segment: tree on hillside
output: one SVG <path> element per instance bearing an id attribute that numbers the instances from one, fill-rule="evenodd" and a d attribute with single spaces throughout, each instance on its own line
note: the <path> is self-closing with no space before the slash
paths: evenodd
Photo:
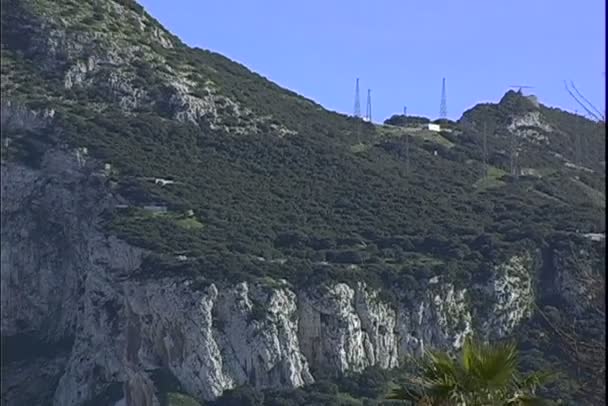
<path id="1" fill-rule="evenodd" d="M 419 374 L 391 393 L 388 399 L 407 400 L 418 406 L 504 406 L 543 405 L 547 403 L 536 395 L 536 390 L 547 381 L 551 374 L 544 373 L 533 373 L 525 376 L 518 371 L 518 353 L 514 344 L 489 345 L 477 343 L 468 338 L 464 344 L 460 359 L 443 352 L 429 352 L 421 360 Z"/>
<path id="2" fill-rule="evenodd" d="M 537 307 L 537 311 L 546 323 L 548 330 L 560 345 L 562 353 L 576 368 L 572 372 L 584 382 L 580 387 L 577 394 L 581 399 L 585 399 L 587 404 L 605 404 L 606 400 L 606 307 L 605 262 L 598 265 L 598 270 L 596 271 L 580 262 L 574 254 L 573 257 L 574 263 L 569 268 L 574 282 L 579 286 L 585 286 L 586 303 L 585 312 L 569 314 L 565 312 L 557 313 L 549 312 Z M 602 248 L 605 252 L 605 242 Z"/>

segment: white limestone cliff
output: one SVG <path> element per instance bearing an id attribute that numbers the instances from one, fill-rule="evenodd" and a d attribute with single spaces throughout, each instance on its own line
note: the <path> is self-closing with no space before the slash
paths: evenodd
<path id="1" fill-rule="evenodd" d="M 485 320 L 484 328 L 507 334 L 528 316 L 533 297 L 529 256 L 511 257 L 484 289 L 495 301 L 484 315 L 472 307 L 470 297 L 476 291 L 456 288 L 449 282 L 434 277 L 421 291 L 409 293 L 407 301 L 398 291 L 394 302 L 382 300 L 380 292 L 360 282 L 294 288 L 285 281 L 202 286 L 183 277 L 141 278 L 137 273 L 147 253 L 101 231 L 100 216 L 117 202 L 99 169 L 104 165 L 89 159 L 79 161 L 74 150 L 57 148 L 46 152 L 39 170 L 12 163 L 2 164 L 2 240 L 1 245 L 2 335 L 18 338 L 27 335 L 47 344 L 71 343 L 53 358 L 22 365 L 8 364 L 11 391 L 2 393 L 9 405 L 18 403 L 19 395 L 34 390 L 48 394 L 58 406 L 78 405 L 104 395 L 124 404 L 158 405 L 151 372 L 168 370 L 188 393 L 199 399 L 213 399 L 228 389 L 246 383 L 259 387 L 295 387 L 314 382 L 316 376 L 361 370 L 369 366 L 396 367 L 408 357 L 432 348 L 457 349 L 474 329 L 473 317 Z M 43 387 L 29 388 L 23 376 L 41 374 L 40 362 L 47 366 L 44 373 L 53 375 Z"/>

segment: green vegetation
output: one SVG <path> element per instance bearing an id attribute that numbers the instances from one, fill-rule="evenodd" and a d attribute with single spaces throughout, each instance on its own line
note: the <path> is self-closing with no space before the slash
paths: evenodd
<path id="1" fill-rule="evenodd" d="M 421 359 L 411 359 L 406 362 L 407 367 L 388 371 L 370 367 L 359 373 L 348 373 L 342 376 L 320 380 L 313 384 L 300 388 L 288 390 L 257 390 L 247 385 L 225 392 L 223 396 L 212 402 L 207 402 L 207 406 L 277 406 L 281 405 L 298 406 L 310 405 L 339 406 L 439 405 L 454 405 L 461 404 L 483 406 L 489 405 L 514 406 L 552 404 L 549 400 L 542 400 L 537 393 L 545 385 L 554 380 L 553 374 L 541 372 L 522 373 L 520 369 L 518 349 L 512 344 L 483 345 L 468 339 L 458 359 L 451 354 L 439 352 L 431 352 Z"/>
<path id="2" fill-rule="evenodd" d="M 505 185 L 505 182 L 500 179 L 507 173 L 503 170 L 493 166 L 489 166 L 486 177 L 481 178 L 474 183 L 474 187 L 479 190 L 486 190 L 486 189 L 499 187 Z"/>
<path id="3" fill-rule="evenodd" d="M 394 115 L 386 120 L 384 124 L 394 126 L 406 127 L 410 126 L 414 127 L 415 126 L 420 126 L 425 125 L 431 122 L 430 118 L 424 117 L 416 116 Z"/>
<path id="4" fill-rule="evenodd" d="M 300 388 L 289 390 L 256 390 L 246 385 L 227 392 L 214 402 L 208 402 L 205 406 L 306 406 L 310 405 L 321 406 L 384 406 L 400 404 L 402 403 L 384 399 L 399 375 L 403 371 L 387 371 L 376 368 L 369 368 L 361 373 L 350 373 L 334 379 L 320 380 L 313 384 Z"/>
<path id="5" fill-rule="evenodd" d="M 518 352 L 514 344 L 489 345 L 474 342 L 469 338 L 465 341 L 460 359 L 443 352 L 428 352 L 420 364 L 419 375 L 415 375 L 403 386 L 391 392 L 389 399 L 408 400 L 417 405 L 439 406 L 459 405 L 483 406 L 488 405 L 517 406 L 546 404 L 543 400 L 536 395 L 538 388 L 546 382 L 550 375 L 546 373 L 531 373 L 523 376 L 518 369 Z"/>
<path id="6" fill-rule="evenodd" d="M 354 153 L 360 153 L 365 152 L 368 148 L 369 150 L 370 146 L 362 143 L 358 143 L 351 146 L 350 150 Z"/>
<path id="7" fill-rule="evenodd" d="M 394 126 L 390 126 L 385 124 L 385 125 L 377 127 L 377 131 L 381 137 L 391 138 L 394 137 L 402 139 L 407 135 L 418 138 L 431 144 L 437 144 L 450 149 L 454 144 L 440 133 L 434 132 L 423 128 L 421 129 L 410 129 Z"/>
<path id="8" fill-rule="evenodd" d="M 581 192 L 585 194 L 588 198 L 592 205 L 605 209 L 606 205 L 606 199 L 605 192 L 603 193 L 584 183 L 580 180 L 575 178 L 570 180 L 581 189 Z"/>
<path id="9" fill-rule="evenodd" d="M 181 219 L 177 219 L 176 221 L 176 225 L 185 229 L 194 231 L 195 230 L 199 230 L 203 228 L 204 226 L 201 222 L 196 219 L 192 218 L 183 218 Z"/>
<path id="10" fill-rule="evenodd" d="M 168 393 L 168 401 L 167 406 L 200 406 L 200 403 L 191 397 L 183 394 L 177 393 Z"/>

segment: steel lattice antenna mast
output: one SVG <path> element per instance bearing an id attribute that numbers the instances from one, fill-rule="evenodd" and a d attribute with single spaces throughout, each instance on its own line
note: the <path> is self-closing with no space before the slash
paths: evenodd
<path id="1" fill-rule="evenodd" d="M 443 78 L 442 83 L 441 103 L 440 104 L 440 112 L 439 114 L 440 118 L 447 118 L 447 107 L 446 86 L 446 80 L 447 79 Z"/>
<path id="2" fill-rule="evenodd" d="M 360 99 L 359 82 L 359 78 L 357 78 L 356 81 L 355 97 L 354 110 L 354 117 L 359 117 L 361 116 Z"/>
<path id="3" fill-rule="evenodd" d="M 371 89 L 368 89 L 367 98 L 366 116 L 366 120 L 369 122 L 373 121 L 372 120 L 372 116 L 371 99 Z"/>

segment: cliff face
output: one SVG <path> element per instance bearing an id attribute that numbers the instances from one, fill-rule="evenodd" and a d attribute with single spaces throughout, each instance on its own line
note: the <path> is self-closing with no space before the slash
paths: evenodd
<path id="1" fill-rule="evenodd" d="M 594 233 L 595 210 L 605 206 L 605 195 L 595 179 L 551 161 L 525 165 L 556 175 L 545 184 L 525 184 L 520 188 L 497 181 L 487 193 L 475 186 L 479 180 L 473 135 L 451 138 L 452 153 L 433 154 L 426 142 L 394 140 L 415 156 L 411 164 L 381 148 L 384 137 L 374 126 L 334 114 L 211 52 L 188 49 L 131 0 L 95 1 L 2 0 L 2 146 L 1 182 L 2 404 L 110 405 L 158 405 L 159 379 L 171 379 L 196 399 L 214 399 L 226 390 L 247 383 L 259 388 L 298 387 L 326 377 L 374 366 L 393 368 L 429 349 L 459 349 L 468 333 L 491 339 L 510 336 L 533 315 L 534 304 L 546 299 L 583 315 L 598 295 L 586 274 L 597 274 L 596 254 L 575 249 L 515 245 L 539 229 L 572 233 L 572 223 Z M 572 118 L 528 103 L 520 107 L 516 97 L 514 112 L 499 108 L 494 121 L 526 142 L 565 153 L 555 133 Z M 281 261 L 264 260 L 242 271 L 253 278 L 206 278 L 222 270 L 194 269 L 196 277 L 171 272 L 147 260 L 151 257 L 180 261 L 208 257 L 239 256 L 238 265 L 260 255 Z M 339 276 L 323 283 L 297 284 L 290 260 L 324 265 Z M 400 283 L 397 289 L 385 283 L 385 291 L 356 277 L 344 278 L 340 271 L 353 270 Z M 171 208 L 160 217 L 138 209 L 120 211 L 118 205 L 142 206 L 152 201 Z M 481 124 L 495 108 L 486 107 L 469 112 L 471 123 Z M 287 263 L 277 274 L 259 264 Z M 589 167 L 600 173 L 599 146 Z M 573 193 L 552 187 L 556 183 L 579 188 Z M 487 263 L 493 263 L 482 283 L 478 274 Z M 108 219 L 122 221 L 122 228 L 107 227 Z M 596 124 L 583 121 L 585 132 L 596 131 Z M 590 195 L 593 204 L 572 198 Z"/>
<path id="2" fill-rule="evenodd" d="M 386 302 L 379 291 L 361 282 L 323 284 L 298 288 L 284 280 L 253 283 L 203 284 L 184 277 L 151 277 L 139 272 L 147 252 L 103 232 L 102 219 L 123 199 L 116 195 L 101 163 L 87 156 L 85 149 L 57 146 L 44 152 L 36 169 L 17 162 L 2 162 L 2 221 L 1 242 L 2 332 L 9 361 L 3 364 L 3 405 L 42 403 L 52 398 L 55 405 L 81 405 L 92 400 L 121 404 L 159 405 L 154 378 L 156 371 L 170 372 L 186 392 L 199 399 L 213 399 L 228 389 L 247 383 L 259 388 L 298 387 L 324 377 L 374 366 L 391 369 L 430 348 L 459 349 L 467 333 L 489 338 L 507 337 L 531 315 L 536 290 L 557 296 L 582 313 L 590 299 L 591 288 L 576 276 L 593 271 L 594 263 L 584 251 L 560 251 L 544 259 L 546 263 L 538 264 L 538 249 L 520 252 L 494 268 L 488 281 L 463 289 L 436 275 L 422 288 L 393 292 L 398 299 Z M 13 126 L 28 126 L 37 115 L 20 112 L 22 119 L 13 121 Z M 541 279 L 538 275 L 541 269 L 550 269 Z"/>
<path id="3" fill-rule="evenodd" d="M 14 163 L 2 164 L 2 332 L 14 351 L 20 338 L 26 337 L 48 350 L 32 359 L 15 359 L 3 366 L 3 402 L 9 406 L 51 395 L 55 405 L 80 405 L 89 400 L 107 396 L 118 402 L 122 398 L 140 399 L 133 404 L 157 404 L 151 374 L 156 369 L 170 370 L 188 393 L 202 399 L 213 399 L 225 390 L 247 382 L 257 387 L 294 387 L 314 382 L 316 374 L 336 374 L 375 365 L 385 368 L 397 367 L 405 356 L 419 354 L 426 348 L 458 348 L 471 330 L 473 313 L 485 328 L 506 335 L 528 315 L 533 298 L 527 254 L 499 267 L 495 280 L 480 288 L 496 299 L 486 313 L 472 307 L 470 297 L 475 292 L 457 288 L 436 278 L 429 282 L 428 289 L 394 304 L 379 299 L 379 292 L 361 283 L 324 285 L 299 289 L 284 281 L 271 284 L 238 283 L 232 286 L 200 285 L 183 278 L 144 278 L 136 276 L 145 252 L 99 231 L 102 214 L 117 202 L 97 162 L 80 158 L 76 150 L 56 148 L 45 153 L 39 170 Z M 31 386 L 24 376 L 47 382 L 41 387 Z"/>

